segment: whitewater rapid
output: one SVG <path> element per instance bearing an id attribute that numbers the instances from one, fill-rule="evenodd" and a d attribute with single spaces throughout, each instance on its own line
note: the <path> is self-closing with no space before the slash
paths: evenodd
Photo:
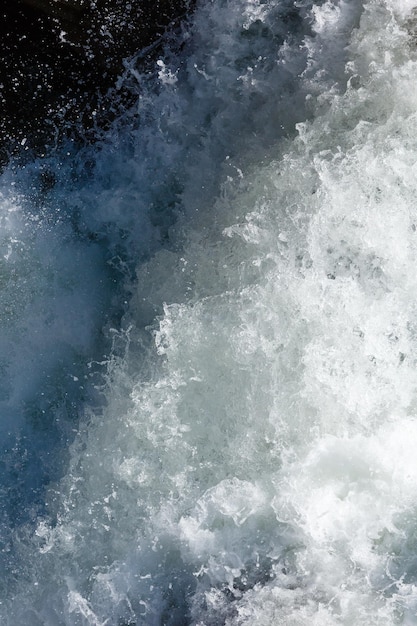
<path id="1" fill-rule="evenodd" d="M 412 0 L 344 1 L 220 0 L 202 1 L 161 53 L 153 69 L 142 71 L 137 58 L 127 60 L 121 82 L 137 95 L 137 102 L 94 146 L 80 148 L 70 143 L 22 166 L 11 163 L 0 179 L 0 512 L 0 624 L 15 626 L 244 626 L 417 625 L 417 8 Z"/>

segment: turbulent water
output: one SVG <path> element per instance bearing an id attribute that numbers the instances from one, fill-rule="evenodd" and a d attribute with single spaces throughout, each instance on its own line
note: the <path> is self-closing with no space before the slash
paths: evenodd
<path id="1" fill-rule="evenodd" d="M 70 144 L 23 165 L 10 164 L 0 179 L 0 543 L 0 623 L 5 626 L 250 626 L 416 625 L 417 613 L 417 17 L 413 0 L 298 0 L 204 0 L 162 52 L 153 70 L 141 71 L 140 57 L 127 60 L 121 80 L 138 98 L 102 139 L 86 149 Z"/>

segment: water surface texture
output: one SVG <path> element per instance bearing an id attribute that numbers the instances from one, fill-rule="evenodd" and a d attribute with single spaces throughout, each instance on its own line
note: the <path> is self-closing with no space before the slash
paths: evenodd
<path id="1" fill-rule="evenodd" d="M 7 626 L 336 626 L 417 625 L 417 11 L 412 0 L 345 1 L 202 0 L 150 71 L 141 74 L 138 58 L 126 60 L 123 80 L 138 98 L 100 141 L 82 150 L 71 144 L 18 168 L 11 163 L 0 180 L 0 473 L 0 624 Z"/>

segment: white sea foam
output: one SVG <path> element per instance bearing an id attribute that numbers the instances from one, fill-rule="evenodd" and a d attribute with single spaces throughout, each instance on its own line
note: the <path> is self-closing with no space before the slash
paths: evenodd
<path id="1" fill-rule="evenodd" d="M 25 231 L 19 198 L 4 198 L 4 260 L 16 254 L 19 273 L 29 277 L 28 305 L 15 305 L 17 330 L 32 315 L 50 349 L 41 373 L 76 350 L 80 363 L 94 352 L 94 329 L 101 323 L 113 346 L 105 371 L 106 405 L 99 411 L 86 404 L 62 479 L 48 486 L 43 518 L 14 530 L 13 557 L 18 576 L 5 568 L 6 589 L 0 614 L 2 623 L 38 626 L 150 624 L 335 626 L 417 624 L 416 488 L 417 470 L 416 372 L 417 152 L 417 60 L 413 33 L 412 2 L 327 3 L 315 4 L 233 0 L 198 6 L 182 54 L 168 56 L 155 67 L 159 88 L 150 85 L 139 100 L 140 128 L 126 127 L 94 153 L 95 169 L 87 181 L 69 182 L 70 158 L 48 202 L 59 202 L 67 218 L 40 232 L 30 221 Z M 72 325 L 48 334 L 44 317 L 35 313 L 43 302 L 58 316 L 69 315 Z M 98 310 L 98 303 L 113 296 L 125 314 L 116 331 Z M 36 345 L 24 333 L 14 347 L 36 354 Z M 124 275 L 126 291 L 95 285 Z M 55 250 L 53 280 L 45 278 L 50 251 Z M 21 228 L 28 262 L 13 239 Z M 62 246 L 70 222 L 73 229 L 68 250 Z M 24 385 L 40 385 L 30 372 Z M 87 319 L 74 317 L 72 310 L 82 310 Z M 81 265 L 85 282 L 76 279 Z M 63 287 L 51 289 L 62 276 Z M 134 63 L 126 71 L 134 79 Z"/>

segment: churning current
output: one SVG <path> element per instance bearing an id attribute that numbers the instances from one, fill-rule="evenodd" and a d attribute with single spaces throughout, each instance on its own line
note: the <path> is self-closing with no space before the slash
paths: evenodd
<path id="1" fill-rule="evenodd" d="M 203 0 L 146 72 L 137 57 L 127 60 L 121 82 L 137 95 L 135 104 L 91 147 L 64 146 L 18 167 L 11 163 L 0 178 L 0 621 L 3 626 L 336 626 L 417 625 L 417 6 L 414 0 L 299 0 Z"/>

